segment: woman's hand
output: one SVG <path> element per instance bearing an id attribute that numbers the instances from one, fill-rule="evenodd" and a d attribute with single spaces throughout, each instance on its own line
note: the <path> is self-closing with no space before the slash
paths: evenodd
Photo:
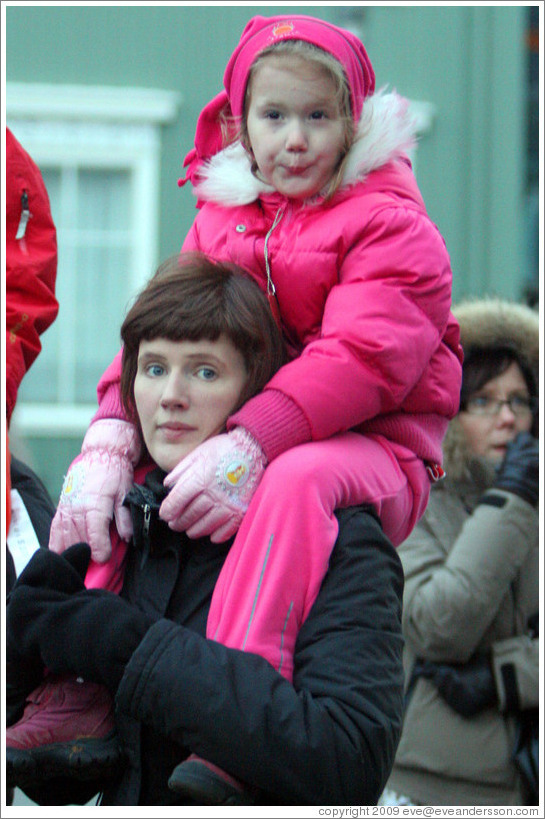
<path id="1" fill-rule="evenodd" d="M 21 587 L 35 588 L 39 587 L 59 590 L 69 594 L 82 590 L 84 586 L 83 581 L 88 567 L 90 554 L 89 547 L 84 544 L 76 544 L 61 556 L 55 554 L 46 549 L 41 549 L 36 552 L 17 580 L 12 595 Z M 23 652 L 20 643 L 8 626 L 6 633 L 6 722 L 8 726 L 14 724 L 22 715 L 27 695 L 43 680 L 44 664 L 40 654 L 37 650 Z M 8 604 L 8 617 L 11 617 L 11 611 Z"/>
<path id="2" fill-rule="evenodd" d="M 509 445 L 503 462 L 500 467 L 495 484 L 496 488 L 511 492 L 522 498 L 535 507 L 539 497 L 539 443 L 529 432 L 522 432 Z"/>
<path id="3" fill-rule="evenodd" d="M 487 657 L 477 657 L 464 665 L 448 664 L 439 664 L 427 661 L 417 661 L 415 668 L 415 676 L 422 676 L 431 680 L 446 703 L 458 713 L 467 718 L 474 716 L 483 710 L 497 703 L 497 697 L 495 681 L 490 661 Z"/>
<path id="4" fill-rule="evenodd" d="M 117 595 L 101 590 L 86 590 L 80 575 L 79 589 L 72 560 L 77 561 L 82 569 L 85 559 L 89 562 L 90 552 L 88 545 L 79 544 L 60 556 L 46 551 L 35 564 L 32 560 L 19 579 L 11 594 L 6 617 L 6 641 L 21 663 L 33 666 L 40 663 L 55 673 L 74 673 L 92 681 L 103 683 L 115 694 L 128 661 L 153 621 Z M 45 566 L 46 571 L 42 583 L 39 570 Z"/>

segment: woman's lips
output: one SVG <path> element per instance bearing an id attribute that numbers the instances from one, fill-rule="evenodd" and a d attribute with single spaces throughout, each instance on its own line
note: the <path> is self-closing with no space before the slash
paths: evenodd
<path id="1" fill-rule="evenodd" d="M 186 424 L 175 422 L 170 422 L 161 424 L 157 427 L 168 440 L 176 440 L 193 431 L 194 431 L 194 427 Z"/>

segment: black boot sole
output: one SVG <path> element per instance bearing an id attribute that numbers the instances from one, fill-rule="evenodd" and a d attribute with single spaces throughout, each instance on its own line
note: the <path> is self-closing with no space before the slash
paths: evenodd
<path id="1" fill-rule="evenodd" d="M 64 743 L 57 743 L 24 750 L 6 747 L 6 787 L 26 786 L 52 778 L 63 777 L 85 781 L 103 778 L 110 778 L 119 772 L 123 758 L 121 747 L 116 732 L 112 733 L 101 739 L 89 739 L 83 738 Z"/>
<path id="2" fill-rule="evenodd" d="M 194 765 L 189 761 L 176 767 L 169 780 L 168 785 L 171 790 L 190 799 L 197 805 L 251 805 L 256 803 L 248 791 L 239 791 L 218 777 L 201 763 Z"/>

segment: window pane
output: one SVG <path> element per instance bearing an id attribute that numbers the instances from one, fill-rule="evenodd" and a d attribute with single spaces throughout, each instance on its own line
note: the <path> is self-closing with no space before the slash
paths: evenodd
<path id="1" fill-rule="evenodd" d="M 78 253 L 76 285 L 76 299 L 81 308 L 78 312 L 78 325 L 75 331 L 77 342 L 77 354 L 75 364 L 75 402 L 96 401 L 96 386 L 101 375 L 120 347 L 119 332 L 128 300 L 128 276 L 130 260 L 128 248 L 120 248 L 82 247 Z"/>
<path id="2" fill-rule="evenodd" d="M 45 186 L 47 190 L 50 202 L 51 210 L 53 219 L 56 225 L 58 224 L 60 213 L 61 181 L 61 173 L 59 169 L 55 168 L 40 167 Z"/>
<path id="3" fill-rule="evenodd" d="M 59 303 L 59 314 L 53 325 L 42 337 L 42 352 L 23 381 L 20 393 L 21 400 L 31 401 L 70 403 L 95 403 L 98 379 L 119 348 L 119 330 L 128 303 L 131 265 L 130 202 L 131 174 L 129 170 L 76 168 L 68 166 L 60 169 L 43 169 L 43 176 L 48 190 L 57 231 L 59 253 L 56 292 Z"/>
<path id="4" fill-rule="evenodd" d="M 130 226 L 130 176 L 128 171 L 103 170 L 99 169 L 93 170 L 82 169 L 79 173 L 79 205 L 77 222 L 79 229 L 86 230 L 115 231 L 119 230 L 126 231 Z"/>

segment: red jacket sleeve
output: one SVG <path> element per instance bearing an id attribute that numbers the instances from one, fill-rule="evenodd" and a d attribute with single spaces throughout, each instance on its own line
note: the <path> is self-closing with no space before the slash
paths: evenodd
<path id="1" fill-rule="evenodd" d="M 6 128 L 6 394 L 8 423 L 15 405 L 18 389 L 23 377 L 41 350 L 40 336 L 52 323 L 58 314 L 58 304 L 55 294 L 57 263 L 57 239 L 48 196 L 40 170 L 10 131 Z"/>

